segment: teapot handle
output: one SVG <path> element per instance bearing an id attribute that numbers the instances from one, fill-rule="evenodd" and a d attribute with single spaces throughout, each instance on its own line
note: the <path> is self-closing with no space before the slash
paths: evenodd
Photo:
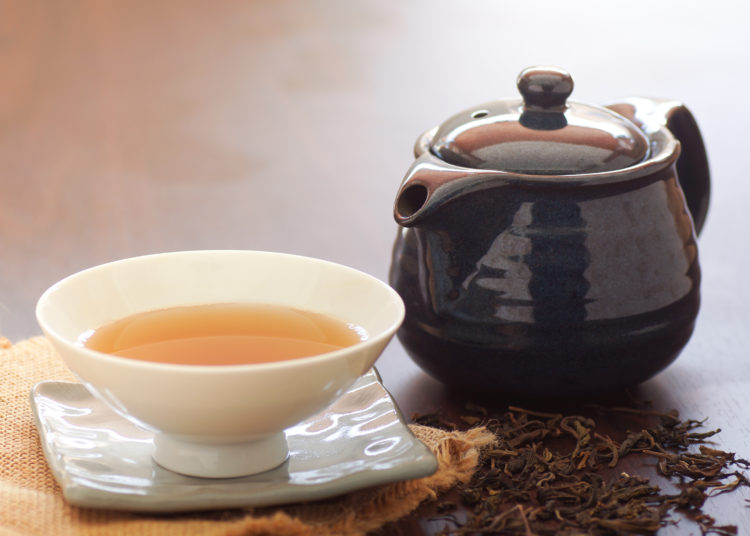
<path id="1" fill-rule="evenodd" d="M 676 164 L 678 178 L 684 193 L 687 206 L 693 218 L 696 234 L 700 233 L 708 213 L 710 194 L 710 173 L 706 151 L 698 125 L 688 108 L 681 103 L 672 100 L 643 98 L 628 98 L 620 102 L 608 105 L 608 108 L 628 118 L 648 134 L 663 127 L 667 128 L 681 144 L 681 153 Z"/>

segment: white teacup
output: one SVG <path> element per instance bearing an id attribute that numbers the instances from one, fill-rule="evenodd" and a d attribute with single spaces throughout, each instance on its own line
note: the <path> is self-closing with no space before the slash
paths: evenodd
<path id="1" fill-rule="evenodd" d="M 49 288 L 40 298 L 36 310 L 38 322 L 50 342 L 84 385 L 121 415 L 155 432 L 153 457 L 157 463 L 175 472 L 202 477 L 231 477 L 259 473 L 281 464 L 288 455 L 284 430 L 321 411 L 344 392 L 360 376 L 370 369 L 398 328 L 404 318 L 404 306 L 398 294 L 386 284 L 355 269 L 316 259 L 279 253 L 237 250 L 169 252 L 132 258 L 97 266 L 71 275 Z M 82 333 L 136 313 L 179 306 L 213 303 L 264 303 L 314 311 L 363 327 L 370 337 L 352 346 L 316 356 L 259 364 L 216 366 L 164 364 L 119 357 L 94 351 L 76 342 Z"/>

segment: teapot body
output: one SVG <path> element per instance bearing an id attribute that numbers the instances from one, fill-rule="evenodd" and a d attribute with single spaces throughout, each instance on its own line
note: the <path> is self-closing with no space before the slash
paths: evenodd
<path id="1" fill-rule="evenodd" d="M 393 250 L 389 280 L 406 304 L 406 318 L 397 336 L 411 357 L 425 370 L 448 385 L 500 395 L 552 396 L 588 394 L 623 389 L 652 377 L 676 358 L 693 333 L 700 304 L 700 272 L 696 237 L 707 215 L 710 186 L 708 164 L 700 132 L 690 111 L 677 101 L 632 97 L 602 108 L 570 101 L 573 79 L 561 68 L 545 66 L 523 70 L 516 83 L 523 98 L 497 101 L 461 111 L 417 139 L 414 162 L 401 183 L 394 206 L 394 219 L 401 226 Z"/>
<path id="2" fill-rule="evenodd" d="M 503 180 L 486 180 L 479 189 L 469 181 L 456 188 L 435 214 L 414 226 L 400 228 L 394 247 L 389 281 L 406 303 L 406 318 L 397 336 L 413 360 L 429 373 L 449 385 L 504 395 L 550 396 L 593 393 L 621 389 L 649 379 L 675 359 L 692 334 L 700 303 L 700 272 L 694 225 L 679 183 L 674 159 L 658 170 L 623 180 L 541 186 Z"/>

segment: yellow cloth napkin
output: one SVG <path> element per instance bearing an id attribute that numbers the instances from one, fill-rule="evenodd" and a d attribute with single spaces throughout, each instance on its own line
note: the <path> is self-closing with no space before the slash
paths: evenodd
<path id="1" fill-rule="evenodd" d="M 483 427 L 464 432 L 449 432 L 411 424 L 411 431 L 437 455 L 439 468 L 433 476 L 365 489 L 330 500 L 274 508 L 246 509 L 173 515 L 152 515 L 80 508 L 66 503 L 56 482 L 46 464 L 30 407 L 29 392 L 36 382 L 47 379 L 76 381 L 43 337 L 37 337 L 14 344 L 0 336 L 0 499 L 0 536 L 85 535 L 104 534 L 116 536 L 180 535 L 237 536 L 264 535 L 363 535 L 410 513 L 425 501 L 461 482 L 467 482 L 476 470 L 481 449 L 493 443 L 495 437 Z"/>

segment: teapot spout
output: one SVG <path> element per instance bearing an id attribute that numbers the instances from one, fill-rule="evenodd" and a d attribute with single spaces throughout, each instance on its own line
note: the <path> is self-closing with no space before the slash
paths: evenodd
<path id="1" fill-rule="evenodd" d="M 456 198 L 468 191 L 483 187 L 489 177 L 486 170 L 476 170 L 452 166 L 443 162 L 438 163 L 433 155 L 428 151 L 420 154 L 407 173 L 398 191 L 394 205 L 394 218 L 399 225 L 406 227 L 418 226 L 423 220 L 433 214 L 446 202 Z"/>
<path id="2" fill-rule="evenodd" d="M 414 146 L 415 159 L 400 186 L 394 205 L 394 218 L 399 225 L 406 227 L 419 226 L 423 220 L 433 214 L 447 201 L 458 197 L 467 191 L 486 186 L 490 174 L 485 170 L 466 168 L 452 165 L 436 157 L 430 150 L 430 144 L 439 128 L 435 127 L 424 132 L 417 140 Z"/>
<path id="3" fill-rule="evenodd" d="M 710 197 L 710 172 L 704 143 L 698 126 L 692 114 L 685 105 L 674 100 L 634 97 L 624 99 L 620 102 L 611 104 L 607 107 L 631 120 L 648 135 L 652 134 L 662 129 L 666 129 L 680 142 L 681 152 L 676 164 L 679 181 L 684 193 L 687 206 L 692 216 L 696 232 L 700 233 L 707 215 Z"/>

